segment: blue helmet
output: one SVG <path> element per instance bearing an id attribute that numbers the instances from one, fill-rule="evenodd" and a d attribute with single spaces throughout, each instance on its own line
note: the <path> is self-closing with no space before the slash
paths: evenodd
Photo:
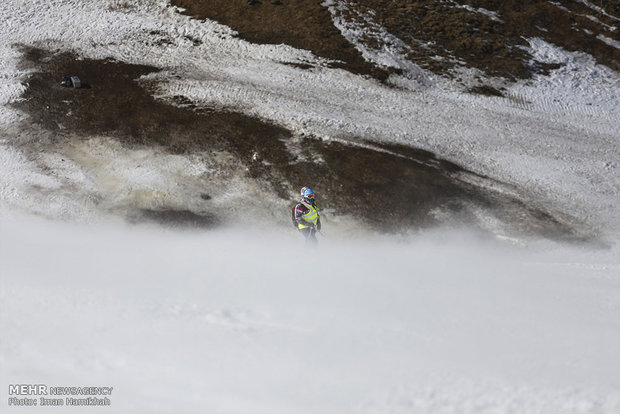
<path id="1" fill-rule="evenodd" d="M 307 187 L 306 187 L 303 192 L 303 200 L 310 203 L 314 201 L 314 192 L 311 188 Z"/>

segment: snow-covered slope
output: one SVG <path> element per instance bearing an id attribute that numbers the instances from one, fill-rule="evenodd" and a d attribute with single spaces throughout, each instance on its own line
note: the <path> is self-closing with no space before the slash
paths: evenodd
<path id="1" fill-rule="evenodd" d="M 42 383 L 51 386 L 114 386 L 111 412 L 324 413 L 620 413 L 620 254 L 616 241 L 620 231 L 620 100 L 620 76 L 583 53 L 569 53 L 534 37 L 529 40 L 532 54 L 539 60 L 564 64 L 549 74 L 509 86 L 505 98 L 465 95 L 455 83 L 415 68 L 389 80 L 397 89 L 326 65 L 325 60 L 284 45 L 254 45 L 235 38 L 233 30 L 211 21 L 190 19 L 163 0 L 3 0 L 0 11 L 0 211 L 0 390 L 17 383 Z M 333 226 L 317 250 L 307 250 L 283 230 L 265 234 L 265 227 L 283 222 L 278 212 L 289 208 L 280 199 L 272 215 L 254 227 L 197 234 L 110 223 L 102 208 L 128 196 L 185 203 L 189 187 L 202 185 L 201 177 L 214 169 L 216 154 L 171 154 L 154 147 L 125 148 L 111 137 L 96 136 L 45 147 L 51 136 L 12 106 L 26 91 L 29 69 L 22 65 L 22 46 L 72 52 L 85 59 L 111 58 L 127 63 L 151 65 L 163 70 L 148 77 L 159 99 L 182 96 L 200 104 L 255 116 L 317 139 L 397 143 L 428 150 L 484 176 L 476 185 L 494 185 L 543 210 L 571 217 L 606 241 L 606 248 L 561 245 L 539 240 L 485 240 L 445 228 L 420 233 L 408 240 L 374 239 L 352 242 Z M 265 195 L 257 184 L 235 170 L 217 184 L 232 205 L 245 205 Z M 34 219 L 34 215 L 95 223 L 83 227 Z M 363 234 L 353 220 L 343 225 Z M 19 412 L 41 412 L 44 408 L 20 408 Z M 240 210 L 221 207 L 236 218 Z M 65 412 L 68 408 L 48 408 L 44 411 Z M 289 63 L 312 66 L 306 71 Z"/>
<path id="2" fill-rule="evenodd" d="M 566 413 L 611 414 L 620 411 L 620 264 L 603 254 L 547 244 L 536 246 L 544 253 L 491 244 L 458 232 L 427 234 L 408 243 L 380 240 L 355 243 L 322 239 L 320 249 L 305 252 L 305 259 L 290 236 L 263 234 L 260 243 L 240 232 L 178 233 L 136 227 L 130 232 L 122 228 L 77 227 L 31 220 L 17 223 L 1 221 L 0 260 L 2 264 L 0 365 L 3 390 L 11 383 L 38 383 L 54 386 L 113 386 L 111 412 L 194 413 L 473 413 Z M 19 408 L 19 412 L 37 413 L 43 408 Z M 67 407 L 50 411 L 67 412 Z"/>
<path id="3" fill-rule="evenodd" d="M 80 1 L 65 0 L 24 2 L 9 0 L 0 9 L 2 21 L 0 53 L 3 57 L 0 93 L 2 103 L 15 101 L 24 88 L 25 74 L 20 68 L 18 44 L 73 51 L 87 58 L 114 58 L 124 62 L 153 65 L 165 70 L 149 77 L 157 82 L 160 97 L 183 96 L 202 104 L 230 108 L 283 125 L 296 132 L 310 133 L 326 139 L 369 140 L 399 143 L 425 149 L 474 171 L 518 188 L 526 202 L 585 220 L 588 225 L 609 234 L 618 233 L 618 199 L 620 187 L 617 163 L 620 158 L 617 132 L 620 128 L 620 79 L 617 73 L 581 55 L 564 52 L 538 39 L 531 39 L 532 51 L 542 60 L 566 63 L 548 77 L 540 77 L 528 83 L 513 85 L 505 98 L 474 96 L 455 91 L 449 82 L 428 74 L 423 82 L 394 77 L 392 81 L 406 89 L 392 89 L 340 70 L 329 69 L 303 70 L 281 62 L 321 64 L 311 53 L 282 45 L 253 45 L 235 38 L 230 29 L 209 21 L 197 21 L 180 14 L 164 0 L 126 3 L 112 0 Z M 7 148 L 21 115 L 3 105 L 1 111 L 4 128 L 3 157 L 8 158 L 12 150 Z M 28 194 L 28 186 L 20 179 L 23 171 L 16 176 L 3 175 L 1 190 L 4 194 Z M 87 204 L 75 216 L 92 214 L 92 206 Z M 8 196 L 3 203 L 25 204 Z M 74 181 L 75 186 L 83 186 L 84 182 Z M 198 46 L 191 39 L 202 42 Z"/>

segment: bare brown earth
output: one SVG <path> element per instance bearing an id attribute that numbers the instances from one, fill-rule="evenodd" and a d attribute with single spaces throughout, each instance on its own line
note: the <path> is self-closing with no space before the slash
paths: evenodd
<path id="1" fill-rule="evenodd" d="M 350 10 L 344 17 L 359 24 L 368 16 L 410 47 L 409 60 L 435 73 L 446 74 L 458 66 L 475 67 L 489 75 L 504 77 L 509 80 L 528 78 L 534 74 L 545 72 L 556 66 L 533 61 L 532 57 L 523 47 L 528 45 L 526 38 L 539 37 L 571 51 L 579 50 L 589 53 L 599 62 L 620 71 L 620 51 L 597 38 L 598 34 L 620 42 L 620 30 L 612 30 L 619 22 L 576 1 L 558 0 L 556 5 L 546 0 L 461 0 L 457 1 L 423 0 L 349 0 Z M 283 0 L 276 6 L 268 0 L 255 1 L 251 6 L 246 0 L 172 0 L 172 4 L 185 8 L 186 13 L 196 18 L 210 18 L 238 30 L 240 37 L 255 43 L 283 43 L 313 51 L 316 55 L 345 62 L 342 66 L 355 73 L 370 74 L 383 80 L 388 72 L 369 66 L 333 25 L 329 11 L 321 5 L 322 0 Z M 612 16 L 620 17 L 620 3 L 616 0 L 591 0 Z M 368 46 L 378 48 L 382 46 L 382 40 L 369 36 L 364 40 Z M 483 13 L 475 12 L 479 7 L 496 13 L 502 22 L 491 19 Z M 489 88 L 481 88 L 478 92 L 498 94 Z M 470 6 L 470 10 L 455 5 Z"/>
<path id="2" fill-rule="evenodd" d="M 596 38 L 600 34 L 618 40 L 620 32 L 607 30 L 603 25 L 588 18 L 592 15 L 604 23 L 614 27 L 617 23 L 610 18 L 574 1 L 559 1 L 566 10 L 560 8 L 548 1 L 496 0 L 471 0 L 457 2 L 477 10 L 481 8 L 495 12 L 501 21 L 491 19 L 483 13 L 456 7 L 450 2 L 408 0 L 396 2 L 385 0 L 358 0 L 353 2 L 362 13 L 373 13 L 378 22 L 410 46 L 413 51 L 408 56 L 411 61 L 438 73 L 443 73 L 455 66 L 455 59 L 464 62 L 465 66 L 478 68 L 489 75 L 500 76 L 510 79 L 527 78 L 536 73 L 544 72 L 552 66 L 531 62 L 532 57 L 519 46 L 528 46 L 525 38 L 539 37 L 569 50 L 579 50 L 592 54 L 598 61 L 615 69 L 620 69 L 620 51 Z M 617 2 L 597 2 L 619 16 Z M 442 56 L 443 60 L 431 59 L 435 56 Z"/>
<path id="3" fill-rule="evenodd" d="M 197 19 L 209 18 L 231 27 L 240 33 L 242 38 L 258 44 L 287 44 L 300 49 L 311 50 L 318 56 L 338 61 L 332 66 L 345 68 L 355 73 L 372 76 L 383 81 L 393 70 L 378 67 L 364 60 L 361 54 L 341 34 L 332 23 L 331 16 L 328 10 L 320 5 L 321 1 L 291 0 L 281 2 L 277 5 L 271 4 L 270 0 L 257 1 L 251 5 L 245 0 L 206 0 L 202 1 L 186 0 L 173 0 L 171 4 L 187 9 L 186 13 Z"/>
<path id="4" fill-rule="evenodd" d="M 31 116 L 31 121 L 50 131 L 54 141 L 82 139 L 95 135 L 113 137 L 129 148 L 160 145 L 172 153 L 187 154 L 197 151 L 226 151 L 235 155 L 239 164 L 247 167 L 247 177 L 264 183 L 266 197 L 274 196 L 291 201 L 301 186 L 308 185 L 310 177 L 324 207 L 337 214 L 352 214 L 373 228 L 390 232 L 436 224 L 431 210 L 440 208 L 465 222 L 470 220 L 468 206 L 475 206 L 495 215 L 503 222 L 513 224 L 515 231 L 541 234 L 552 237 L 571 237 L 571 231 L 548 213 L 528 207 L 518 200 L 466 184 L 455 178 L 462 169 L 427 152 L 405 147 L 387 145 L 364 148 L 339 142 L 324 142 L 316 138 L 294 136 L 290 131 L 241 114 L 172 105 L 155 99 L 149 92 L 148 85 L 137 81 L 143 75 L 154 72 L 155 68 L 104 60 L 79 59 L 68 53 L 57 54 L 31 49 L 25 51 L 25 64 L 35 69 L 29 80 L 23 101 L 16 105 Z M 129 213 L 128 220 L 154 220 L 168 224 L 176 222 L 193 226 L 209 226 L 218 224 L 218 218 L 209 214 L 210 195 L 198 191 L 194 196 L 205 205 L 204 211 L 137 210 Z M 80 89 L 64 88 L 58 83 L 65 74 L 78 74 L 87 87 Z M 293 156 L 286 145 L 296 145 L 302 152 Z M 289 220 L 289 211 L 282 211 L 283 223 Z"/>

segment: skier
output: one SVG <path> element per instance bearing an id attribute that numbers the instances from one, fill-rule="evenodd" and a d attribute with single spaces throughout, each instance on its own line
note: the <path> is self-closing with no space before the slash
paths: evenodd
<path id="1" fill-rule="evenodd" d="M 316 234 L 321 228 L 321 224 L 318 210 L 319 210 L 314 198 L 314 191 L 308 187 L 303 187 L 301 190 L 301 201 L 292 208 L 292 220 L 293 224 L 303 235 L 307 243 L 317 244 Z"/>

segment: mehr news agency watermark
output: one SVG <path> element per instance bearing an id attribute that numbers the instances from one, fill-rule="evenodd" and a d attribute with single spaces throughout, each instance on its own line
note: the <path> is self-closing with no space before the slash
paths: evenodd
<path id="1" fill-rule="evenodd" d="M 76 407 L 99 406 L 110 406 L 113 387 L 88 387 L 70 386 L 72 387 L 58 386 L 51 386 L 40 384 L 9 384 L 8 393 L 8 405 L 12 407 L 25 406 L 31 407 L 36 406 L 72 406 Z"/>

